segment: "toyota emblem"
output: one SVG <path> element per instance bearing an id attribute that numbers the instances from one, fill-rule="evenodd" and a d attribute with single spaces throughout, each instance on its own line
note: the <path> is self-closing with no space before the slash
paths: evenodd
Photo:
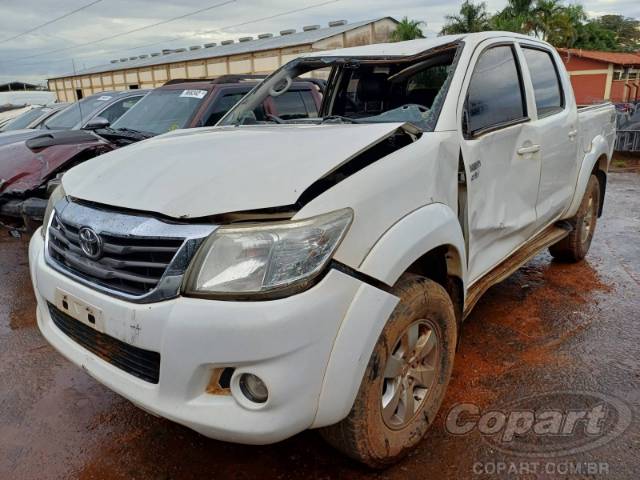
<path id="1" fill-rule="evenodd" d="M 88 227 L 82 227 L 79 231 L 80 246 L 84 254 L 90 259 L 97 260 L 102 254 L 102 241 L 99 235 L 92 229 Z"/>

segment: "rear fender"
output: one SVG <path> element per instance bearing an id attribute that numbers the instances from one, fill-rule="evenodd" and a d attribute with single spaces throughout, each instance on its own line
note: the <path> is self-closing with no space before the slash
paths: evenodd
<path id="1" fill-rule="evenodd" d="M 601 170 L 608 171 L 611 155 L 610 146 L 606 140 L 602 135 L 597 135 L 591 143 L 591 149 L 585 156 L 581 165 L 577 180 L 573 198 L 569 206 L 561 218 L 566 219 L 575 216 L 583 199 L 589 179 L 596 166 L 600 161 L 601 157 L 606 160 L 599 166 Z"/>

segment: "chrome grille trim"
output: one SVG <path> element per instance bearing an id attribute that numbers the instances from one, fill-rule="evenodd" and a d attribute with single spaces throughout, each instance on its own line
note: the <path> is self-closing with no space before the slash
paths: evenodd
<path id="1" fill-rule="evenodd" d="M 216 225 L 174 223 L 149 216 L 131 214 L 113 211 L 64 198 L 57 203 L 46 230 L 45 247 L 45 258 L 47 263 L 58 272 L 96 290 L 118 298 L 137 303 L 149 303 L 170 299 L 179 295 L 183 277 L 198 247 L 217 227 Z M 90 260 L 80 248 L 78 230 L 83 227 L 90 227 L 102 238 L 103 256 L 97 260 Z"/>

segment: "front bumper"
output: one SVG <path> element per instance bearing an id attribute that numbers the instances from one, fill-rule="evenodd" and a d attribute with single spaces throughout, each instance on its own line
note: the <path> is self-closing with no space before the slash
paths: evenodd
<path id="1" fill-rule="evenodd" d="M 41 224 L 49 200 L 35 197 L 24 199 L 16 199 L 8 198 L 5 202 L 0 198 L 0 222 L 9 228 L 27 231 L 33 231 L 37 226 Z"/>
<path id="2" fill-rule="evenodd" d="M 331 354 L 345 317 L 361 316 L 360 322 L 373 318 L 382 325 L 395 305 L 396 298 L 337 270 L 332 270 L 313 288 L 297 295 L 273 301 L 249 302 L 217 301 L 182 297 L 151 304 L 134 304 L 108 296 L 77 283 L 49 267 L 45 262 L 43 252 L 44 242 L 37 231 L 30 244 L 30 268 L 37 299 L 37 315 L 39 328 L 48 341 L 68 359 L 80 366 L 99 381 L 149 412 L 172 420 L 213 438 L 241 443 L 262 444 L 279 441 L 314 425 L 321 397 L 328 399 L 321 415 L 325 422 L 339 421 L 349 410 L 355 394 L 339 391 L 332 395 L 330 383 L 354 384 L 356 391 L 369 355 L 369 345 L 348 343 L 348 354 L 354 354 L 358 365 L 340 365 L 331 376 L 340 377 L 337 383 L 326 377 Z M 161 355 L 159 384 L 146 383 L 94 355 L 66 336 L 53 322 L 48 309 L 48 302 L 54 303 L 61 292 L 81 300 L 101 311 L 104 333 L 136 347 L 157 352 Z M 214 368 L 235 367 L 234 379 L 244 372 L 256 374 L 266 383 L 270 395 L 263 405 L 251 404 L 232 386 L 232 395 L 216 395 L 205 392 Z M 366 303 L 368 308 L 357 308 L 354 298 Z M 367 331 L 360 339 L 372 337 Z M 344 358 L 344 351 L 336 358 Z"/>

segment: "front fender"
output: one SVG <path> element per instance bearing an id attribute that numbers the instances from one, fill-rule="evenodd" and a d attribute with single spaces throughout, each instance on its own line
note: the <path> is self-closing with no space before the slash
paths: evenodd
<path id="1" fill-rule="evenodd" d="M 599 160 L 603 156 L 607 158 L 607 168 L 611 157 L 610 146 L 606 139 L 601 135 L 597 135 L 592 143 L 590 151 L 584 157 L 579 171 L 573 198 L 569 206 L 561 218 L 565 219 L 573 217 L 577 212 L 585 193 L 590 176 Z"/>
<path id="2" fill-rule="evenodd" d="M 338 422 L 347 416 L 353 405 L 366 368 L 376 343 L 382 331 L 400 299 L 394 295 L 363 282 L 353 300 L 336 336 L 326 371 L 313 428 L 327 426 Z M 466 260 L 463 234 L 454 211 L 442 203 L 434 203 L 418 209 L 407 215 L 391 227 L 375 244 L 358 270 L 392 286 L 413 262 L 436 247 L 451 246 L 457 251 L 461 270 L 457 273 L 463 282 L 466 275 Z"/>
<path id="3" fill-rule="evenodd" d="M 433 203 L 418 209 L 404 217 L 390 228 L 376 243 L 357 270 L 392 286 L 405 271 L 419 258 L 437 247 L 450 246 L 456 251 L 459 261 L 457 274 L 464 284 L 466 277 L 466 251 L 463 233 L 458 218 L 451 208 L 441 203 Z"/>

